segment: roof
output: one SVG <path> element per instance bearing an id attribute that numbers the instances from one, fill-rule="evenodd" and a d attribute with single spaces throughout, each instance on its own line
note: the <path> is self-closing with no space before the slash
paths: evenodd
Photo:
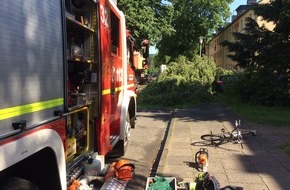
<path id="1" fill-rule="evenodd" d="M 217 36 L 228 28 L 235 23 L 235 21 L 242 17 L 244 15 L 249 11 L 252 9 L 249 9 L 253 6 L 251 5 L 240 5 L 236 10 L 240 8 L 240 7 L 243 8 L 240 6 L 247 6 L 247 10 L 246 8 L 245 11 L 240 14 L 236 15 L 235 19 L 230 23 L 224 27 L 223 28 L 219 28 L 218 32 L 214 35 L 214 36 L 209 42 L 209 43 L 217 37 Z"/>
<path id="2" fill-rule="evenodd" d="M 243 12 L 248 10 L 252 5 L 241 5 L 236 9 L 237 15 L 239 15 L 243 13 Z"/>

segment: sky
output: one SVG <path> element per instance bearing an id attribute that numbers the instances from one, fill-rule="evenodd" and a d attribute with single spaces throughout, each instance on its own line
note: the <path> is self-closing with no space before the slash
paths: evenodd
<path id="1" fill-rule="evenodd" d="M 235 13 L 236 15 L 235 9 L 239 7 L 238 6 L 242 5 L 246 5 L 247 4 L 247 0 L 234 0 L 234 2 L 230 4 L 230 7 L 231 13 Z"/>
<path id="2" fill-rule="evenodd" d="M 236 9 L 241 5 L 245 5 L 247 4 L 247 0 L 234 0 L 234 2 L 230 4 L 230 9 L 232 14 L 236 14 L 235 9 Z M 153 54 L 157 53 L 157 50 L 152 46 L 150 46 L 149 52 L 151 53 L 149 54 Z"/>

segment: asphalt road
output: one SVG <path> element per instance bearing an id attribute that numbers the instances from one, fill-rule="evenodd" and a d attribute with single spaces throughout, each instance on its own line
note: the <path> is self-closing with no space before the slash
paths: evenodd
<path id="1" fill-rule="evenodd" d="M 129 190 L 142 190 L 146 187 L 146 183 L 147 177 L 151 176 L 155 176 L 156 171 L 159 163 L 159 157 L 162 152 L 162 146 L 164 146 L 164 141 L 167 135 L 167 130 L 170 123 L 171 115 L 172 114 L 170 110 L 156 110 L 158 111 L 150 110 L 138 110 L 137 117 L 136 128 L 131 130 L 131 134 L 130 141 L 128 149 L 126 153 L 122 158 L 131 161 L 135 166 L 135 174 L 134 179 L 129 182 L 126 189 Z"/>

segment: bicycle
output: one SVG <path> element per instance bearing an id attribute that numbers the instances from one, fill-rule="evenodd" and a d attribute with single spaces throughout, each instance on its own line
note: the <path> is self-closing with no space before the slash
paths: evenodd
<path id="1" fill-rule="evenodd" d="M 234 128 L 231 132 L 227 131 L 223 128 L 221 130 L 222 133 L 218 134 L 213 134 L 211 130 L 210 134 L 206 134 L 201 136 L 201 139 L 206 141 L 210 141 L 212 145 L 217 145 L 222 144 L 226 142 L 234 142 L 240 144 L 243 149 L 242 141 L 243 137 L 243 136 L 251 134 L 254 136 L 256 136 L 256 130 L 248 129 L 240 129 L 241 124 L 240 120 L 236 120 L 235 123 L 235 130 Z"/>

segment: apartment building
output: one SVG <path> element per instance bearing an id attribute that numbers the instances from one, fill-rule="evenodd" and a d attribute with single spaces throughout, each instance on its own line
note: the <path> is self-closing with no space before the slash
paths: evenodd
<path id="1" fill-rule="evenodd" d="M 220 45 L 221 42 L 227 40 L 231 42 L 234 42 L 234 37 L 232 33 L 235 32 L 242 32 L 246 25 L 246 18 L 249 17 L 255 20 L 260 26 L 264 25 L 270 30 L 274 29 L 274 24 L 272 23 L 267 23 L 263 21 L 261 17 L 256 16 L 254 12 L 251 8 L 252 5 L 256 3 L 261 3 L 259 4 L 265 3 L 269 3 L 269 0 L 261 0 L 258 2 L 255 1 L 257 0 L 248 0 L 246 5 L 242 5 L 240 6 L 236 9 L 237 15 L 233 15 L 231 21 L 228 25 L 223 28 L 219 29 L 217 33 L 209 42 L 205 47 L 206 55 L 207 55 L 211 56 L 214 60 L 217 66 L 217 67 L 221 67 L 225 69 L 232 70 L 240 70 L 240 68 L 236 66 L 237 64 L 229 58 L 226 56 L 231 53 L 227 50 L 227 47 L 224 47 Z"/>

